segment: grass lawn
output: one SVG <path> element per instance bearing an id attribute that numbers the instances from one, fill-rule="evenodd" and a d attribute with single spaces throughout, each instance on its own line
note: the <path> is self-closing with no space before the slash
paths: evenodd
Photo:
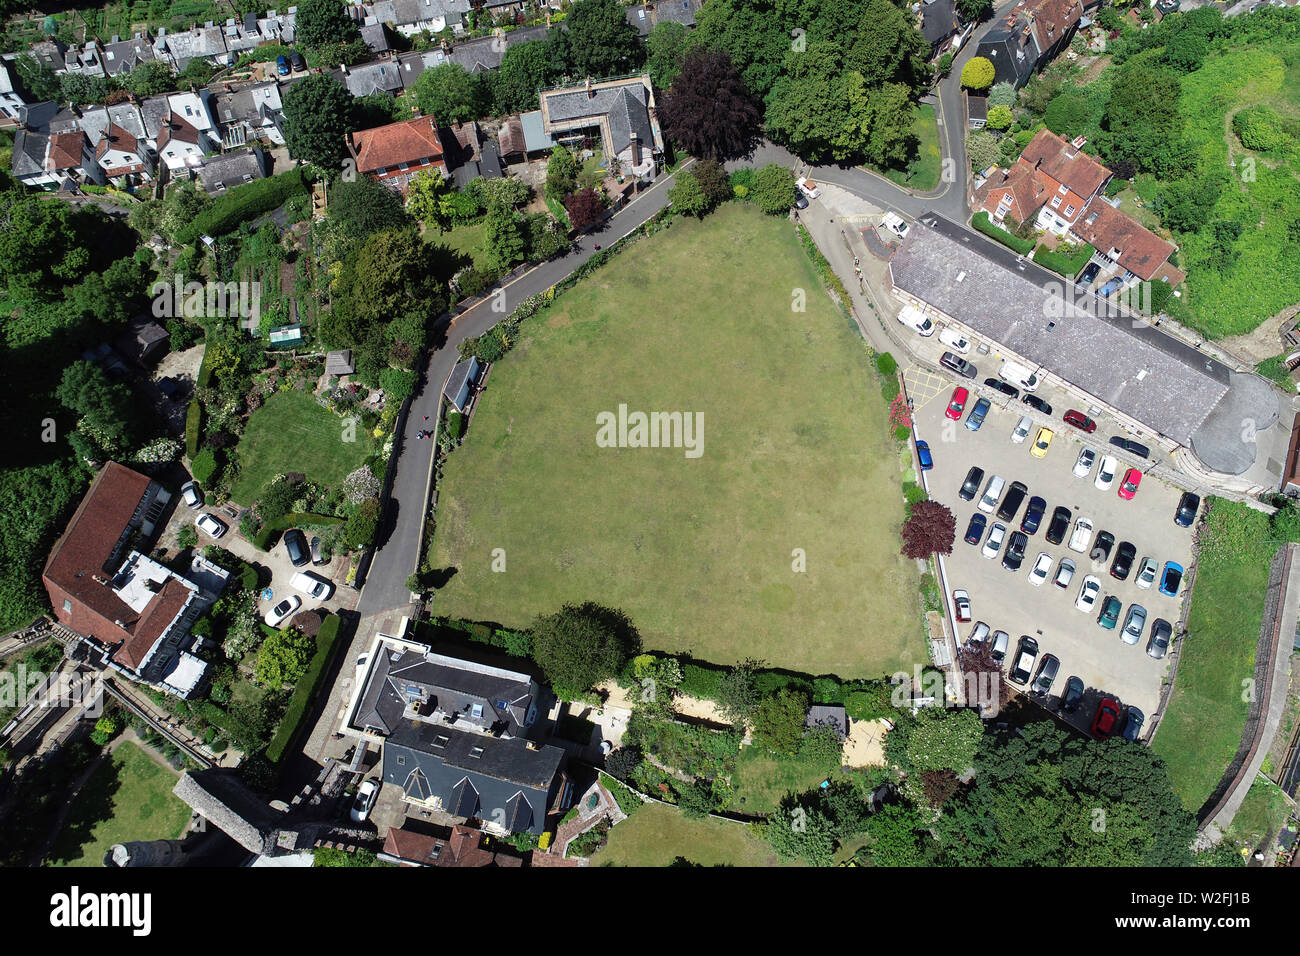
<path id="1" fill-rule="evenodd" d="M 49 857 L 51 865 L 102 866 L 103 858 L 111 846 L 124 841 L 179 838 L 190 817 L 190 808 L 171 793 L 178 775 L 162 766 L 134 743 L 124 742 L 117 747 L 110 758 L 101 765 L 76 797 L 69 815 Z"/>
<path id="2" fill-rule="evenodd" d="M 919 104 L 914 119 L 914 131 L 918 139 L 917 153 L 906 169 L 879 169 L 875 167 L 868 167 L 882 174 L 892 181 L 906 188 L 926 192 L 936 189 L 940 181 L 942 163 L 938 125 L 935 108 L 929 104 Z"/>
<path id="3" fill-rule="evenodd" d="M 1252 851 L 1271 835 L 1277 835 L 1289 814 L 1289 804 L 1283 791 L 1275 784 L 1257 777 L 1252 784 L 1227 833 L 1228 838 L 1241 841 Z"/>
<path id="4" fill-rule="evenodd" d="M 737 803 L 731 808 L 743 814 L 765 814 L 774 811 L 787 793 L 802 793 L 817 788 L 823 780 L 838 772 L 838 766 L 828 765 L 826 761 L 797 756 L 787 757 L 776 756 L 760 747 L 752 745 L 742 748 L 736 760 L 736 770 L 731 779 L 737 794 Z"/>
<path id="5" fill-rule="evenodd" d="M 481 219 L 471 223 L 455 226 L 447 232 L 439 232 L 434 229 L 427 231 L 424 237 L 426 242 L 445 246 L 457 253 L 471 258 L 478 269 L 486 269 L 485 231 L 485 220 Z"/>
<path id="6" fill-rule="evenodd" d="M 291 390 L 273 393 L 263 405 L 252 414 L 238 446 L 241 473 L 232 490 L 234 501 L 250 506 L 275 475 L 290 472 L 302 472 L 308 479 L 327 485 L 336 485 L 350 472 L 361 466 L 371 449 L 371 440 L 359 423 L 351 432 L 352 441 L 346 441 L 345 420 L 319 404 L 306 392 Z"/>
<path id="7" fill-rule="evenodd" d="M 782 861 L 766 844 L 754 837 L 744 825 L 709 818 L 690 819 L 677 809 L 658 804 L 647 804 L 609 831 L 607 842 L 591 859 L 592 866 L 668 866 L 679 856 L 702 866 L 780 866 Z"/>
<path id="8" fill-rule="evenodd" d="M 625 252 L 526 324 L 517 347 L 495 368 L 464 445 L 448 458 L 429 565 L 459 570 L 435 597 L 434 613 L 519 627 L 567 602 L 592 600 L 624 610 L 639 628 L 647 647 L 727 663 L 750 657 L 810 673 L 873 677 L 928 660 L 917 615 L 918 573 L 899 553 L 898 528 L 904 516 L 896 444 L 887 430 L 887 411 L 861 339 L 828 299 L 789 225 L 741 204 L 728 204 L 702 222 L 684 221 Z M 703 413 L 702 455 L 688 459 L 683 448 L 598 448 L 597 414 L 616 411 L 622 402 L 631 410 Z M 792 289 L 807 291 L 806 312 L 791 311 Z M 493 550 L 507 554 L 507 573 L 492 572 Z M 793 550 L 806 551 L 806 574 L 792 571 Z"/>

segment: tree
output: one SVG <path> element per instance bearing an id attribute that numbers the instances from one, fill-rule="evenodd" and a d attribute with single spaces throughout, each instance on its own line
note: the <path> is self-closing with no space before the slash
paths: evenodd
<path id="1" fill-rule="evenodd" d="M 445 231 L 450 225 L 450 197 L 454 190 L 450 181 L 435 171 L 421 170 L 412 177 L 407 190 L 406 210 L 409 215 L 426 224 Z"/>
<path id="2" fill-rule="evenodd" d="M 313 74 L 297 82 L 285 92 L 283 99 L 285 140 L 291 155 L 328 171 L 337 170 L 346 151 L 345 138 L 353 129 L 351 94 L 329 74 Z"/>
<path id="3" fill-rule="evenodd" d="M 303 675 L 315 649 L 315 640 L 292 628 L 285 628 L 264 640 L 259 649 L 253 677 L 257 684 L 275 690 L 287 685 L 295 684 Z"/>
<path id="4" fill-rule="evenodd" d="M 1086 132 L 1092 121 L 1092 111 L 1085 94 L 1079 91 L 1067 90 L 1057 95 L 1050 101 L 1044 114 L 1044 123 L 1049 130 L 1064 138 L 1071 139 Z"/>
<path id="5" fill-rule="evenodd" d="M 547 164 L 546 183 L 545 187 L 547 195 L 555 199 L 562 199 L 576 190 L 579 167 L 572 153 L 564 145 L 557 145 L 551 152 Z"/>
<path id="6" fill-rule="evenodd" d="M 125 87 L 133 96 L 141 99 L 170 91 L 175 89 L 175 80 L 170 66 L 163 60 L 147 60 L 125 75 L 122 80 Z"/>
<path id="7" fill-rule="evenodd" d="M 424 71 L 416 81 L 412 93 L 418 109 L 424 114 L 433 116 L 438 123 L 443 126 L 475 120 L 489 112 L 489 93 L 479 75 L 471 73 L 458 64 L 449 62 Z"/>
<path id="8" fill-rule="evenodd" d="M 23 54 L 14 61 L 15 71 L 22 86 L 34 101 L 52 101 L 58 98 L 60 91 L 60 76 L 47 66 L 39 62 L 34 56 Z"/>
<path id="9" fill-rule="evenodd" d="M 624 612 L 587 602 L 580 605 L 566 604 L 555 614 L 539 617 L 531 628 L 533 656 L 559 698 L 570 699 L 583 695 L 593 686 L 615 675 L 627 660 L 641 650 L 640 636 Z"/>
<path id="10" fill-rule="evenodd" d="M 755 175 L 754 186 L 751 197 L 766 214 L 786 214 L 795 201 L 795 179 L 790 170 L 780 164 L 772 163 L 760 168 Z"/>
<path id="11" fill-rule="evenodd" d="M 1016 104 L 1018 97 L 1018 92 L 1013 84 L 1004 81 L 993 86 L 988 95 L 988 107 L 1002 106 L 1011 107 Z"/>
<path id="12" fill-rule="evenodd" d="M 373 498 L 361 503 L 347 519 L 344 528 L 344 540 L 348 547 L 355 550 L 368 547 L 373 543 L 379 527 L 380 511 L 379 502 Z"/>
<path id="13" fill-rule="evenodd" d="M 647 68 L 656 89 L 667 90 L 680 72 L 684 59 L 693 42 L 691 30 L 683 24 L 672 21 L 664 21 L 657 24 L 646 37 Z"/>
<path id="14" fill-rule="evenodd" d="M 727 54 L 694 48 L 686 57 L 679 72 L 659 105 L 659 116 L 663 129 L 670 139 L 694 156 L 724 161 L 738 158 L 750 152 L 757 141 L 761 114 Z"/>
<path id="15" fill-rule="evenodd" d="M 668 189 L 668 200 L 676 211 L 684 215 L 693 215 L 700 219 L 713 207 L 699 181 L 689 170 L 676 174 L 673 185 Z"/>
<path id="16" fill-rule="evenodd" d="M 915 106 L 908 88 L 899 83 L 890 83 L 867 94 L 860 115 L 862 124 L 867 133 L 865 140 L 860 143 L 860 151 L 855 153 L 851 148 L 852 140 L 843 143 L 844 148 L 837 151 L 836 159 L 851 159 L 858 155 L 877 166 L 893 168 L 904 168 L 916 150 L 917 138 L 914 129 Z M 846 84 L 856 83 L 856 74 L 848 73 L 845 79 Z"/>
<path id="17" fill-rule="evenodd" d="M 915 808 L 898 804 L 887 804 L 877 812 L 868 816 L 865 821 L 865 829 L 871 841 L 868 853 L 876 866 L 897 867 L 914 867 L 924 864 L 923 844 L 928 838 L 924 832 L 920 815 Z"/>
<path id="18" fill-rule="evenodd" d="M 848 70 L 860 74 L 868 89 L 875 89 L 889 83 L 899 83 L 918 91 L 929 83 L 930 71 L 927 63 L 930 47 L 912 22 L 910 14 L 889 0 L 868 0 L 854 39 L 843 61 Z"/>
<path id="19" fill-rule="evenodd" d="M 346 7 L 338 0 L 302 0 L 297 4 L 296 25 L 296 39 L 306 48 L 315 49 L 332 44 L 346 44 L 359 39 L 359 30 L 355 22 L 348 16 Z"/>
<path id="20" fill-rule="evenodd" d="M 993 0 L 957 0 L 957 8 L 962 20 L 966 23 L 971 23 L 984 19 L 993 11 Z"/>
<path id="21" fill-rule="evenodd" d="M 844 90 L 841 71 L 842 56 L 836 46 L 810 42 L 806 51 L 789 59 L 788 68 L 775 82 L 767 98 L 766 129 L 768 137 L 786 146 L 803 159 L 813 162 L 831 161 L 835 158 L 836 138 L 842 136 L 850 121 L 849 102 Z"/>
<path id="22" fill-rule="evenodd" d="M 0 284 L 7 287 L 10 297 L 23 302 L 60 296 L 64 289 L 82 278 L 91 269 L 97 213 L 84 212 L 63 202 L 45 202 L 16 190 L 0 194 Z"/>
<path id="23" fill-rule="evenodd" d="M 503 56 L 500 67 L 491 74 L 495 109 L 500 114 L 537 110 L 539 104 L 538 93 L 559 78 L 552 65 L 552 53 L 548 40 L 540 39 L 509 46 Z"/>
<path id="24" fill-rule="evenodd" d="M 639 65 L 643 54 L 637 29 L 628 22 L 623 8 L 617 0 L 577 0 L 569 10 L 567 20 L 572 65 L 579 74 L 592 77 L 600 77 L 626 74 Z"/>
<path id="25" fill-rule="evenodd" d="M 709 0 L 697 13 L 695 39 L 703 48 L 726 53 L 744 81 L 746 88 L 759 98 L 766 98 L 782 70 L 785 59 L 791 51 L 790 29 L 798 24 L 784 22 L 782 17 L 774 15 L 770 5 L 754 3 L 749 0 Z"/>
<path id="26" fill-rule="evenodd" d="M 721 713 L 734 724 L 742 724 L 754 714 L 762 697 L 756 683 L 756 672 L 765 666 L 762 661 L 750 658 L 744 660 L 728 669 L 720 681 L 716 692 L 715 701 Z"/>
<path id="27" fill-rule="evenodd" d="M 201 485 L 207 485 L 217 470 L 217 464 L 214 450 L 210 447 L 204 447 L 198 451 L 191 463 L 191 472 L 197 482 Z"/>
<path id="28" fill-rule="evenodd" d="M 955 537 L 956 522 L 953 513 L 944 505 L 932 499 L 915 503 L 901 531 L 903 542 L 902 553 L 908 558 L 927 558 L 934 554 L 950 554 Z"/>
<path id="29" fill-rule="evenodd" d="M 1153 173 L 1163 179 L 1173 179 L 1193 166 L 1196 154 L 1183 138 L 1184 122 L 1177 105 L 1182 86 L 1176 73 L 1140 60 L 1129 60 L 1120 70 L 1113 83 L 1102 123 L 1100 146 L 1107 159 L 1127 159 L 1133 161 L 1141 171 Z"/>
<path id="30" fill-rule="evenodd" d="M 726 172 L 720 163 L 715 160 L 708 159 L 697 162 L 690 171 L 698 181 L 711 207 L 715 206 L 731 198 L 732 194 L 730 183 Z"/>
<path id="31" fill-rule="evenodd" d="M 994 659 L 991 641 L 970 642 L 958 649 L 958 659 L 965 684 L 966 699 L 970 704 L 979 706 L 982 717 L 994 716 L 1006 704 L 1010 696 L 1010 688 L 1003 676 L 1002 662 Z"/>
<path id="32" fill-rule="evenodd" d="M 1007 106 L 1000 105 L 991 107 L 988 111 L 987 116 L 987 126 L 991 129 L 1000 131 L 1009 128 L 1013 121 L 1013 117 L 1011 109 Z"/>
<path id="33" fill-rule="evenodd" d="M 492 268 L 503 273 L 524 259 L 526 244 L 523 217 L 512 207 L 498 200 L 494 200 L 489 204 L 485 222 L 485 244 L 487 257 Z"/>
<path id="34" fill-rule="evenodd" d="M 977 172 L 987 169 L 998 161 L 1000 154 L 998 143 L 988 132 L 976 131 L 967 136 L 966 146 L 972 169 Z"/>
<path id="35" fill-rule="evenodd" d="M 982 91 L 989 88 L 995 77 L 995 68 L 991 61 L 984 57 L 978 56 L 971 58 L 964 66 L 961 73 L 961 82 L 963 86 L 974 91 Z"/>
<path id="36" fill-rule="evenodd" d="M 809 702 L 807 694 L 788 688 L 783 688 L 774 695 L 764 698 L 758 707 L 753 720 L 753 731 L 756 742 L 770 750 L 783 754 L 792 755 L 798 752 L 803 733 Z"/>
<path id="37" fill-rule="evenodd" d="M 414 226 L 378 231 L 365 239 L 351 261 L 343 281 L 347 308 L 364 323 L 377 325 L 412 311 L 428 317 L 439 315 L 445 306 L 445 290 L 435 273 L 428 246 L 420 238 Z"/>
<path id="38" fill-rule="evenodd" d="M 770 845 L 779 855 L 788 859 L 800 859 L 814 866 L 829 866 L 833 861 L 836 844 L 836 824 L 817 808 L 804 807 L 788 796 L 777 810 L 771 814 L 766 824 L 766 834 Z"/>
<path id="39" fill-rule="evenodd" d="M 643 758 L 641 751 L 636 746 L 628 746 L 614 750 L 605 757 L 604 766 L 605 771 L 618 780 L 626 782 L 642 764 Z"/>
<path id="40" fill-rule="evenodd" d="M 565 200 L 565 205 L 572 228 L 581 231 L 600 221 L 604 214 L 606 206 L 603 197 L 593 189 L 583 189 L 569 195 Z"/>
<path id="41" fill-rule="evenodd" d="M 412 118 L 408 100 L 400 101 L 387 91 L 380 90 L 355 99 L 353 103 L 353 123 L 355 129 L 369 129 Z"/>
<path id="42" fill-rule="evenodd" d="M 349 244 L 359 242 L 375 232 L 405 227 L 411 223 L 411 218 L 406 213 L 400 193 L 377 181 L 366 176 L 360 176 L 352 181 L 342 181 L 331 189 L 328 213 L 329 221 Z"/>
<path id="43" fill-rule="evenodd" d="M 99 365 L 79 359 L 65 369 L 55 395 L 60 402 L 79 416 L 76 430 L 68 439 L 79 456 L 87 460 L 103 462 L 122 455 L 131 447 L 132 437 L 133 400 L 131 391 L 125 384 L 111 381 Z"/>
<path id="44" fill-rule="evenodd" d="M 887 738 L 887 753 L 891 760 L 909 774 L 948 769 L 961 774 L 974 766 L 975 758 L 983 736 L 983 725 L 976 711 L 969 709 L 950 709 L 940 706 L 922 708 L 912 718 L 902 718 Z"/>

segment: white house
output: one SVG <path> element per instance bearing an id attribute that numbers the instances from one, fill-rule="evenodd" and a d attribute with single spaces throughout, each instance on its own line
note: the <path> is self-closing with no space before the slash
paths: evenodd
<path id="1" fill-rule="evenodd" d="M 145 145 L 138 137 L 114 123 L 110 123 L 96 145 L 95 157 L 105 176 L 118 185 L 132 185 L 153 180 L 155 164 Z"/>
<path id="2" fill-rule="evenodd" d="M 0 61 L 0 128 L 9 128 L 17 125 L 21 115 L 21 110 L 26 104 L 15 84 L 12 65 Z"/>

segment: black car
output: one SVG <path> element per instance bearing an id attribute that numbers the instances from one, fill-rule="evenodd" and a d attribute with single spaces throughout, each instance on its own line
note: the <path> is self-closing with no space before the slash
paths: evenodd
<path id="1" fill-rule="evenodd" d="M 959 492 L 959 496 L 961 500 L 968 501 L 973 500 L 979 489 L 983 481 L 985 473 L 983 469 L 978 467 L 971 467 Z"/>
<path id="2" fill-rule="evenodd" d="M 1004 394 L 1014 399 L 1019 397 L 1019 390 L 998 378 L 992 377 L 984 380 L 983 384 L 988 387 Z"/>
<path id="3" fill-rule="evenodd" d="M 1136 547 L 1131 543 L 1126 541 L 1121 543 L 1116 551 L 1115 557 L 1110 569 L 1110 575 L 1118 580 L 1123 581 L 1129 576 L 1136 553 Z"/>
<path id="4" fill-rule="evenodd" d="M 1049 543 L 1059 545 L 1063 542 L 1065 535 L 1069 529 L 1072 517 L 1071 510 L 1063 506 L 1059 506 L 1054 509 L 1052 518 L 1045 536 Z"/>
<path id="5" fill-rule="evenodd" d="M 806 209 L 809 204 L 808 199 L 803 195 L 801 191 L 796 190 L 796 193 L 794 203 L 795 208 L 800 209 Z"/>
<path id="6" fill-rule="evenodd" d="M 1033 667 L 1037 659 L 1039 648 L 1036 640 L 1028 635 L 1024 635 L 1020 638 L 1012 665 L 1008 675 L 1010 681 L 1017 684 L 1024 685 L 1029 681 Z"/>
<path id="7" fill-rule="evenodd" d="M 1029 538 L 1023 533 L 1018 531 L 1011 534 L 1010 539 L 1003 556 L 1002 565 L 1004 569 L 1015 572 L 1019 570 L 1023 561 Z"/>
<path id="8" fill-rule="evenodd" d="M 1027 485 L 1017 481 L 1011 484 L 997 512 L 997 517 L 1004 521 L 1011 521 L 1019 509 L 1027 494 Z"/>
<path id="9" fill-rule="evenodd" d="M 1198 495 L 1190 492 L 1184 492 L 1180 498 L 1174 519 L 1177 526 L 1186 528 L 1191 526 L 1199 509 L 1200 499 Z"/>
<path id="10" fill-rule="evenodd" d="M 977 512 L 972 515 L 965 534 L 964 539 L 968 544 L 974 545 L 978 545 L 982 539 L 988 522 L 982 513 Z"/>
<path id="11" fill-rule="evenodd" d="M 1019 529 L 1029 535 L 1035 534 L 1039 528 L 1046 508 L 1046 501 L 1037 495 L 1030 498 Z"/>
<path id="12" fill-rule="evenodd" d="M 1096 277 L 1100 269 L 1100 263 L 1092 262 L 1085 267 L 1076 280 L 1076 291 L 1084 293 Z"/>
<path id="13" fill-rule="evenodd" d="M 1158 617 L 1153 623 L 1146 651 L 1151 658 L 1159 660 L 1164 658 L 1167 654 L 1172 634 L 1172 625 L 1166 620 Z"/>
<path id="14" fill-rule="evenodd" d="M 1141 732 L 1145 717 L 1144 712 L 1133 706 L 1128 706 L 1127 711 L 1127 718 L 1121 734 L 1127 742 L 1136 743 Z"/>
<path id="15" fill-rule="evenodd" d="M 293 567 L 302 567 L 310 561 L 307 542 L 302 531 L 295 529 L 291 529 L 284 534 L 284 545 Z"/>
<path id="16" fill-rule="evenodd" d="M 1108 441 L 1112 445 L 1122 449 L 1141 458 L 1150 458 L 1150 451 L 1148 447 L 1136 441 L 1118 436 L 1114 436 Z"/>
<path id="17" fill-rule="evenodd" d="M 294 71 L 301 71 L 306 69 L 306 63 L 304 58 L 301 53 L 295 50 L 289 54 L 289 61 L 291 66 Z"/>
<path id="18" fill-rule="evenodd" d="M 971 363 L 952 352 L 944 352 L 940 361 L 943 366 L 969 379 L 974 379 L 978 373 L 978 369 Z"/>
<path id="19" fill-rule="evenodd" d="M 320 565 L 328 563 L 323 555 L 321 539 L 317 536 L 313 536 L 310 540 L 310 552 L 313 565 Z"/>
<path id="20" fill-rule="evenodd" d="M 1041 398 L 1032 394 L 1026 394 L 1022 399 L 1024 404 L 1038 411 L 1046 416 L 1052 415 L 1052 406 Z"/>
<path id="21" fill-rule="evenodd" d="M 1061 709 L 1066 712 L 1074 712 L 1082 702 L 1085 688 L 1083 681 L 1078 676 L 1072 676 L 1067 680 L 1065 692 L 1061 699 Z"/>
<path id="22" fill-rule="evenodd" d="M 1115 541 L 1114 537 L 1110 532 L 1102 530 L 1098 533 L 1093 546 L 1090 556 L 1092 560 L 1099 562 L 1103 562 L 1108 559 Z"/>

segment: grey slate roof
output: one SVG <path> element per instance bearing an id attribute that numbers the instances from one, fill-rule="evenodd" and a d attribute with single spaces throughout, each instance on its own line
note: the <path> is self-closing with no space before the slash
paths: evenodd
<path id="1" fill-rule="evenodd" d="M 1227 370 L 1194 349 L 1127 315 L 1107 315 L 1094 295 L 1066 302 L 1060 293 L 1065 280 L 1029 262 L 1018 262 L 1015 253 L 930 212 L 915 223 L 889 264 L 895 286 L 960 321 L 981 336 L 1003 345 L 1032 363 L 1054 373 L 1162 435 L 1185 446 L 1228 390 Z"/>
<path id="2" fill-rule="evenodd" d="M 338 70 L 332 75 L 345 86 L 354 97 L 362 97 L 378 92 L 399 93 L 403 88 L 398 66 L 396 62 L 392 60 L 365 64 L 350 68 L 346 74 Z"/>
<path id="3" fill-rule="evenodd" d="M 471 374 L 477 375 L 479 371 L 479 364 L 476 357 L 472 357 L 462 360 L 455 365 L 444 389 L 444 397 L 460 410 L 462 406 L 462 392 L 466 391 L 467 384 L 472 385 L 470 381 Z"/>
<path id="4" fill-rule="evenodd" d="M 234 151 L 204 158 L 197 170 L 197 174 L 204 191 L 211 195 L 265 176 L 264 161 L 259 150 L 254 147 L 247 147 Z"/>
<path id="5" fill-rule="evenodd" d="M 695 24 L 696 16 L 702 0 L 663 0 L 663 2 L 633 5 L 625 8 L 625 15 L 628 22 L 637 29 L 641 36 L 647 36 L 658 23 L 675 22 L 692 28 Z"/>
<path id="6" fill-rule="evenodd" d="M 143 118 L 139 109 L 133 103 L 121 103 L 106 108 L 100 107 L 86 110 L 81 118 L 80 127 L 86 134 L 92 145 L 97 144 L 102 137 L 110 122 L 118 126 L 131 135 L 139 139 L 146 138 Z"/>
<path id="7" fill-rule="evenodd" d="M 634 82 L 623 85 L 598 89 L 592 97 L 581 87 L 545 94 L 548 114 L 552 124 L 588 117 L 596 118 L 607 113 L 609 118 L 612 138 L 611 147 L 616 154 L 630 145 L 632 133 L 636 133 L 640 144 L 647 149 L 656 148 L 648 110 L 648 92 L 642 83 Z"/>
<path id="8" fill-rule="evenodd" d="M 940 43 L 953 33 L 956 29 L 955 18 L 955 5 L 954 0 L 935 0 L 923 6 L 923 22 L 921 31 L 923 36 L 932 47 Z"/>
<path id="9" fill-rule="evenodd" d="M 142 103 L 140 109 L 144 123 L 147 139 L 156 139 L 163 127 L 170 110 L 169 100 L 167 94 L 163 94 L 146 99 Z"/>
<path id="10" fill-rule="evenodd" d="M 385 25 L 381 23 L 360 26 L 360 38 L 373 53 L 378 54 L 389 52 L 392 48 Z"/>
<path id="11" fill-rule="evenodd" d="M 421 53 L 410 53 L 398 57 L 399 73 L 404 90 L 410 89 L 424 70 L 440 65 L 448 61 L 447 55 L 441 50 L 435 50 Z"/>
<path id="12" fill-rule="evenodd" d="M 56 103 L 51 101 L 46 101 L 27 105 L 19 111 L 20 124 L 30 130 L 43 133 L 49 133 L 51 123 L 59 111 Z"/>
<path id="13" fill-rule="evenodd" d="M 519 44 L 545 38 L 548 28 L 543 25 L 507 31 L 502 37 L 485 37 L 456 43 L 450 54 L 451 61 L 457 63 L 470 72 L 482 72 L 498 68 L 501 64 L 506 50 Z M 504 46 L 500 43 L 501 39 L 505 40 Z"/>
<path id="14" fill-rule="evenodd" d="M 147 36 L 138 36 L 104 45 L 104 67 L 109 74 L 114 76 L 132 71 L 142 63 L 156 58 L 152 42 Z"/>
<path id="15" fill-rule="evenodd" d="M 47 150 L 48 138 L 46 134 L 20 128 L 15 131 L 12 158 L 12 171 L 15 177 L 33 176 L 44 173 L 44 158 Z"/>
<path id="16" fill-rule="evenodd" d="M 847 716 L 845 708 L 839 705 L 815 704 L 810 706 L 804 724 L 805 728 L 810 730 L 818 727 L 827 726 L 833 728 L 842 737 L 847 737 L 849 729 Z"/>

